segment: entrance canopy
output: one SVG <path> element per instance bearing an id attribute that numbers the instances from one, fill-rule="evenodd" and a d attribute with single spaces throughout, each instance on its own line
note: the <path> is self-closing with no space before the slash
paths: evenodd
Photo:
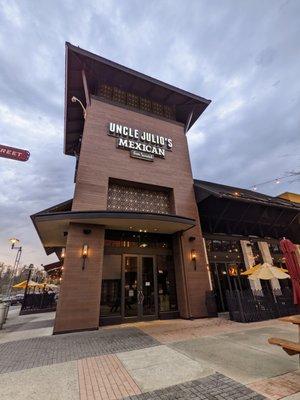
<path id="1" fill-rule="evenodd" d="M 195 226 L 196 220 L 175 215 L 150 213 L 128 212 L 104 211 L 64 211 L 48 212 L 49 209 L 31 216 L 33 222 L 45 249 L 47 254 L 54 252 L 55 248 L 62 247 L 66 245 L 67 234 L 70 222 L 76 223 L 102 225 L 107 229 L 129 231 L 156 233 L 172 234 L 179 231 L 183 231 Z"/>

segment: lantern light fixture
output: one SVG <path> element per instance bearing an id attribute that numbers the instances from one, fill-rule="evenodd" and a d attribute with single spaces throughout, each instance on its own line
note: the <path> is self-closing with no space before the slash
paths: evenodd
<path id="1" fill-rule="evenodd" d="M 196 272 L 197 267 L 196 269 L 196 258 L 197 258 L 196 254 L 196 250 L 194 249 L 192 249 L 191 252 L 190 256 L 192 261 L 193 261 L 194 265 L 194 269 Z"/>
<path id="2" fill-rule="evenodd" d="M 85 268 L 86 259 L 88 256 L 88 245 L 86 244 L 85 243 L 82 247 L 82 257 L 83 259 L 82 270 L 86 269 Z"/>
<path id="3" fill-rule="evenodd" d="M 191 258 L 194 262 L 196 259 L 196 253 L 195 249 L 192 249 L 191 252 Z"/>
<path id="4" fill-rule="evenodd" d="M 64 246 L 61 251 L 61 258 L 64 259 L 66 254 L 66 249 Z"/>
<path id="5" fill-rule="evenodd" d="M 82 256 L 83 258 L 87 257 L 88 253 L 88 245 L 86 244 L 84 244 L 82 248 Z"/>

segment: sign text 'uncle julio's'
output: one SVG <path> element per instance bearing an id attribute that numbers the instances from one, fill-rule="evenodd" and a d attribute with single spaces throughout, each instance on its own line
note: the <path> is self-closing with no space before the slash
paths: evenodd
<path id="1" fill-rule="evenodd" d="M 117 147 L 125 149 L 130 151 L 131 157 L 138 158 L 149 161 L 153 161 L 154 156 L 162 158 L 165 158 L 165 151 L 172 151 L 173 144 L 171 139 L 160 135 L 138 130 L 122 125 L 110 122 L 109 124 L 108 135 L 113 136 L 117 138 Z"/>

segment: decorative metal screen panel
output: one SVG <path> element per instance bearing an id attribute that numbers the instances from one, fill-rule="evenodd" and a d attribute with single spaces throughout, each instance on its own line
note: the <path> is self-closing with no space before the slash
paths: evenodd
<path id="1" fill-rule="evenodd" d="M 126 92 L 118 88 L 114 87 L 105 84 L 101 84 L 98 91 L 98 95 L 112 101 L 122 104 L 151 113 L 170 119 L 175 120 L 175 108 L 170 106 L 161 104 L 150 100 L 151 99 L 140 97 L 135 94 L 130 92 Z"/>
<path id="2" fill-rule="evenodd" d="M 167 214 L 171 214 L 170 200 L 170 196 L 168 192 L 155 190 L 148 190 L 143 188 L 133 187 L 111 183 L 110 182 L 108 190 L 108 198 L 107 209 L 113 211 L 129 211 L 150 213 Z"/>

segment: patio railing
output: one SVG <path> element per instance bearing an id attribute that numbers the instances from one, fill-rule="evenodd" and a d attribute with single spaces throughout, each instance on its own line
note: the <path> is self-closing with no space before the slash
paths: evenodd
<path id="1" fill-rule="evenodd" d="M 229 311 L 230 319 L 237 322 L 251 322 L 260 321 L 277 318 L 290 315 L 297 314 L 299 311 L 293 303 L 292 291 L 288 289 L 284 289 L 281 294 L 271 293 L 258 296 L 253 293 L 252 290 L 246 290 L 242 291 L 236 290 L 227 291 L 226 295 Z"/>
<path id="2" fill-rule="evenodd" d="M 54 292 L 49 293 L 47 292 L 41 292 L 39 293 L 27 293 L 24 298 L 23 300 L 21 309 L 20 314 L 27 314 L 34 313 L 51 311 L 55 311 L 56 309 L 56 296 Z"/>

